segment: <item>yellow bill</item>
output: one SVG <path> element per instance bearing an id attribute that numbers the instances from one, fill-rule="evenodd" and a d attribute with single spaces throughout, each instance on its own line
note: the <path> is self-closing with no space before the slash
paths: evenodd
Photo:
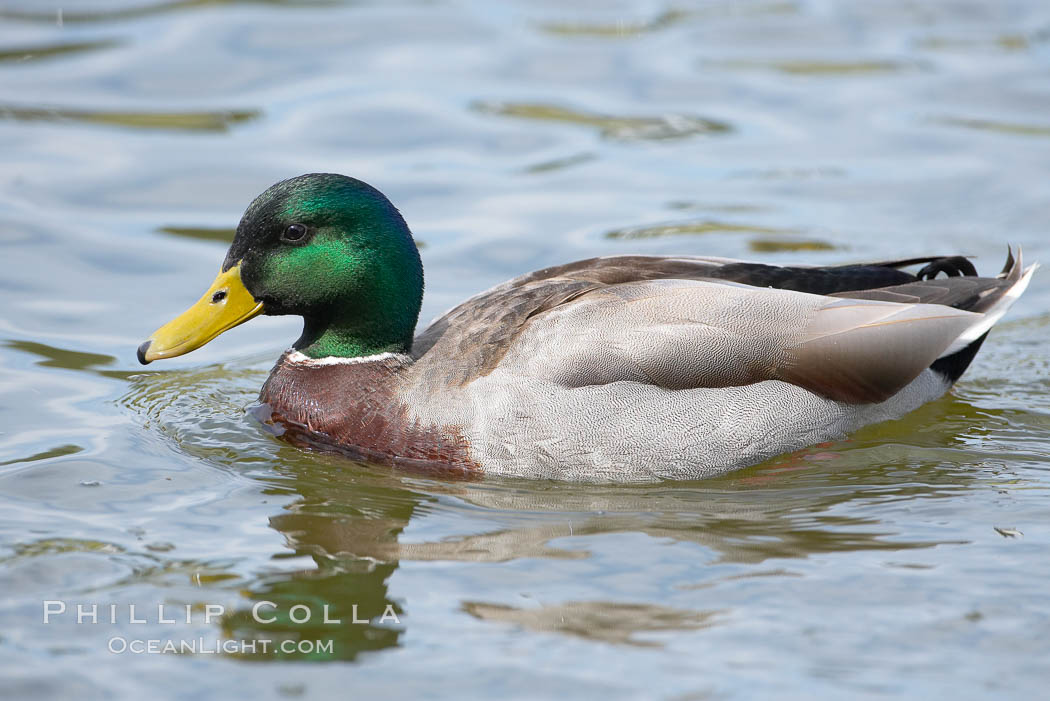
<path id="1" fill-rule="evenodd" d="M 239 263 L 227 271 L 219 274 L 209 289 L 195 304 L 173 320 L 161 327 L 144 343 L 138 347 L 138 359 L 143 365 L 158 359 L 179 356 L 201 347 L 222 333 L 253 318 L 263 312 L 263 302 L 257 302 L 241 281 Z"/>

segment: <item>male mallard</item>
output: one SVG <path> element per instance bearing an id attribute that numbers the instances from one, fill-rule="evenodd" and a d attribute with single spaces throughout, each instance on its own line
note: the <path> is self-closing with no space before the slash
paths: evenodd
<path id="1" fill-rule="evenodd" d="M 305 319 L 303 334 L 277 362 L 259 396 L 287 437 L 370 461 L 400 466 L 445 466 L 472 472 L 579 480 L 649 480 L 711 476 L 851 432 L 865 425 L 900 416 L 945 393 L 969 365 L 988 332 L 1024 290 L 1033 272 L 1011 256 L 997 278 L 978 277 L 971 262 L 957 255 L 833 267 L 780 267 L 718 258 L 609 255 L 525 274 L 466 300 L 413 338 L 423 291 L 423 268 L 409 228 L 384 194 L 359 180 L 335 174 L 308 174 L 275 184 L 250 203 L 214 284 L 193 307 L 154 333 L 137 351 L 142 363 L 187 353 L 258 314 L 295 314 Z M 916 276 L 899 269 L 925 263 Z"/>

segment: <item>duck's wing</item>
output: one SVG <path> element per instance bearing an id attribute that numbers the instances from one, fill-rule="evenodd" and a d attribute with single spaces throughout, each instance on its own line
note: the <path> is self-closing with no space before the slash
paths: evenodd
<path id="1" fill-rule="evenodd" d="M 434 320 L 414 341 L 411 353 L 418 360 L 426 356 L 429 367 L 446 369 L 451 384 L 463 384 L 492 370 L 530 319 L 589 292 L 617 284 L 656 279 L 700 279 L 708 277 L 724 265 L 741 262 L 722 258 L 675 258 L 659 256 L 609 256 L 583 260 L 539 270 L 517 277 L 468 299 Z"/>
<path id="2" fill-rule="evenodd" d="M 481 341 L 500 347 L 530 318 L 586 292 L 618 284 L 661 279 L 719 279 L 743 284 L 821 294 L 877 288 L 914 282 L 921 277 L 903 271 L 898 268 L 924 263 L 929 267 L 938 264 L 958 275 L 958 266 L 945 265 L 945 261 L 966 261 L 958 257 L 933 257 L 829 267 L 787 267 L 716 257 L 622 255 L 591 258 L 529 272 L 474 296 L 437 318 L 414 340 L 412 355 L 418 359 L 439 344 L 449 351 L 461 346 L 472 348 Z"/>
<path id="3" fill-rule="evenodd" d="M 902 294 L 923 298 L 925 281 L 896 269 L 894 263 L 828 268 L 784 268 L 718 259 L 618 257 L 580 262 L 523 276 L 473 298 L 437 320 L 416 342 L 420 370 L 432 373 L 431 382 L 465 384 L 497 367 L 570 387 L 629 380 L 674 389 L 739 385 L 772 379 L 791 382 L 833 399 L 854 402 L 881 401 L 896 393 L 948 350 L 956 340 L 981 324 L 985 314 L 942 304 L 824 296 L 866 283 L 877 291 L 908 287 Z M 1001 298 L 1018 280 L 983 278 L 976 299 Z M 781 287 L 754 286 L 772 280 Z M 938 280 L 936 294 L 942 295 L 943 280 Z M 962 296 L 962 287 L 950 294 Z"/>

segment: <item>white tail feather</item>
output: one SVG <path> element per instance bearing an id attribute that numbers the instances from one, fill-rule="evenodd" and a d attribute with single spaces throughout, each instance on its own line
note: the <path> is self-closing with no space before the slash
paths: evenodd
<path id="1" fill-rule="evenodd" d="M 1005 314 L 1013 304 L 1023 293 L 1027 287 L 1035 270 L 1040 266 L 1033 262 L 993 306 L 981 315 L 981 319 L 957 338 L 940 357 L 945 357 L 965 348 L 990 330 Z M 1014 269 L 1021 270 L 1023 265 L 1020 248 Z"/>

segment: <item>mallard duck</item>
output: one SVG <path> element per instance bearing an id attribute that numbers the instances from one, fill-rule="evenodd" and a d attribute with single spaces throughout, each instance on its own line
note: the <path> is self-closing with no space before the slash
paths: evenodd
<path id="1" fill-rule="evenodd" d="M 260 392 L 264 418 L 294 442 L 340 451 L 360 460 L 404 467 L 583 481 L 647 481 L 712 476 L 846 434 L 868 424 L 898 417 L 945 393 L 967 368 L 991 328 L 1028 285 L 1035 266 L 1024 270 L 1019 250 L 997 277 L 980 277 L 966 257 L 943 256 L 830 267 L 783 267 L 720 258 L 619 255 L 587 259 L 528 273 L 479 294 L 447 312 L 414 337 L 423 294 L 423 270 L 417 247 L 401 214 L 381 192 L 361 181 L 337 174 L 307 174 L 274 184 L 246 209 L 217 278 L 198 303 L 158 330 L 137 349 L 141 363 L 182 355 L 260 314 L 302 316 L 303 334 L 279 359 Z M 902 268 L 923 265 L 915 275 Z"/>

